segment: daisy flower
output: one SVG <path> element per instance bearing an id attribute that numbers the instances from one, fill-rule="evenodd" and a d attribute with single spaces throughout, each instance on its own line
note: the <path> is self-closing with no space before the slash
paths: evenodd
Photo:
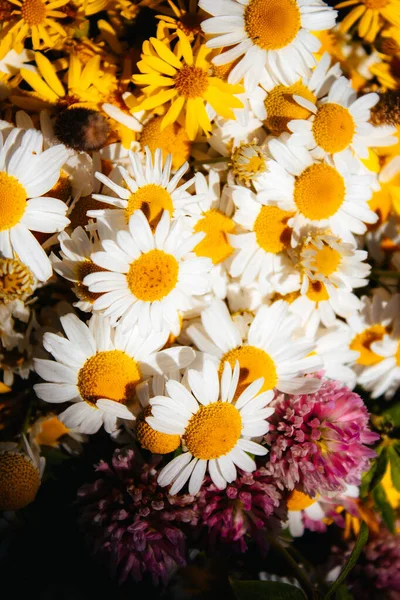
<path id="1" fill-rule="evenodd" d="M 3 38 L 0 47 L 1 55 L 2 59 L 6 53 L 21 44 L 23 46 L 26 39 L 31 37 L 33 49 L 35 50 L 54 47 L 61 37 L 65 39 L 68 35 L 58 20 L 67 18 L 67 13 L 59 9 L 67 4 L 69 0 L 9 0 L 11 11 L 2 22 L 3 34 Z"/>
<path id="2" fill-rule="evenodd" d="M 80 433 L 93 434 L 103 425 L 109 434 L 117 428 L 117 418 L 133 420 L 134 416 L 128 406 L 134 409 L 136 385 L 153 374 L 188 366 L 194 358 L 193 350 L 186 347 L 172 348 L 159 352 L 168 339 L 169 332 L 164 330 L 158 333 L 153 333 L 144 338 L 139 333 L 135 326 L 128 335 L 123 334 L 120 328 L 112 328 L 108 319 L 95 314 L 86 326 L 76 315 L 70 313 L 60 318 L 67 339 L 55 333 L 46 332 L 43 339 L 43 346 L 56 360 L 35 359 L 35 370 L 47 383 L 36 384 L 34 388 L 38 397 L 49 403 L 74 402 L 59 416 L 66 428 L 79 428 Z"/>
<path id="3" fill-rule="evenodd" d="M 91 259 L 91 254 L 102 249 L 96 231 L 91 234 L 87 234 L 83 228 L 79 226 L 69 235 L 65 231 L 59 234 L 58 238 L 61 248 L 60 254 L 61 260 L 54 254 L 51 255 L 52 263 L 54 270 L 61 276 L 74 283 L 73 291 L 79 300 L 73 305 L 81 310 L 87 312 L 91 312 L 94 302 L 100 295 L 91 293 L 83 283 L 83 279 L 90 273 L 104 271 L 101 267 L 95 265 Z"/>
<path id="4" fill-rule="evenodd" d="M 239 328 L 232 319 L 227 307 L 222 301 L 214 300 L 209 307 L 202 312 L 201 324 L 195 323 L 188 327 L 187 333 L 199 350 L 213 357 L 221 373 L 227 360 L 233 368 L 239 360 L 240 372 L 238 393 L 242 392 L 245 387 L 260 377 L 264 380 L 262 391 L 277 389 L 283 391 L 306 390 L 310 391 L 319 386 L 319 381 L 302 377 L 305 373 L 316 372 L 321 366 L 321 360 L 312 354 L 315 345 L 310 341 L 295 339 L 294 333 L 299 326 L 299 320 L 288 313 L 288 305 L 282 301 L 277 301 L 271 306 L 262 306 L 258 311 L 248 331 L 247 339 L 243 339 Z"/>
<path id="5" fill-rule="evenodd" d="M 195 182 L 193 177 L 178 187 L 179 183 L 189 167 L 186 161 L 171 178 L 171 171 L 172 155 L 167 155 L 164 167 L 161 150 L 157 148 L 153 160 L 150 150 L 145 148 L 145 166 L 142 165 L 139 153 L 129 152 L 130 167 L 133 173 L 132 178 L 124 167 L 120 166 L 119 171 L 127 187 L 119 185 L 101 173 L 97 172 L 95 177 L 104 185 L 114 192 L 113 196 L 102 194 L 92 194 L 93 199 L 109 204 L 113 207 L 112 209 L 94 210 L 88 211 L 88 216 L 99 219 L 111 219 L 116 228 L 124 228 L 135 211 L 141 210 L 146 216 L 153 230 L 159 222 L 164 211 L 168 212 L 171 218 L 184 214 L 184 210 L 188 203 L 194 203 L 198 201 L 198 197 L 190 195 L 186 190 Z"/>
<path id="6" fill-rule="evenodd" d="M 0 251 L 5 258 L 13 258 L 15 252 L 21 261 L 27 265 L 39 281 L 46 281 L 52 274 L 51 262 L 31 231 L 50 233 L 63 230 L 68 224 L 70 220 L 66 217 L 67 207 L 65 203 L 55 198 L 43 197 L 56 183 L 60 176 L 60 170 L 68 155 L 67 149 L 61 145 L 42 151 L 42 138 L 40 133 L 35 130 L 21 131 L 15 127 L 7 136 L 0 151 Z"/>
<path id="7" fill-rule="evenodd" d="M 288 225 L 293 228 L 292 245 L 297 245 L 302 228 L 306 225 L 312 225 L 318 228 L 327 228 L 346 241 L 355 242 L 351 233 L 362 234 L 367 230 L 366 224 L 375 223 L 378 216 L 370 210 L 367 203 L 371 195 L 371 175 L 367 173 L 360 173 L 354 158 L 347 152 L 321 162 L 315 162 L 311 154 L 306 148 L 295 146 L 285 133 L 279 139 L 272 139 L 269 143 L 269 150 L 275 160 L 268 161 L 268 170 L 259 181 L 260 187 L 258 198 L 263 204 L 277 205 L 283 210 L 294 212 L 294 216 L 288 221 Z"/>
<path id="8" fill-rule="evenodd" d="M 367 251 L 359 250 L 352 244 L 344 242 L 338 237 L 329 232 L 311 233 L 303 239 L 301 246 L 297 246 L 298 254 L 298 267 L 302 272 L 302 279 L 301 294 L 307 293 L 311 281 L 320 281 L 329 293 L 332 287 L 350 290 L 366 286 L 371 269 L 370 265 L 364 263 L 368 256 Z"/>
<path id="9" fill-rule="evenodd" d="M 358 513 L 354 499 L 358 498 L 359 492 L 358 487 L 354 485 L 349 485 L 343 494 L 339 494 L 332 497 L 328 496 L 318 497 L 311 497 L 296 489 L 292 491 L 287 500 L 288 516 L 287 525 L 291 535 L 294 537 L 301 537 L 306 529 L 319 532 L 325 532 L 329 524 L 333 522 L 342 527 L 346 525 L 343 517 L 340 513 L 344 509 L 350 511 L 353 515 Z"/>
<path id="10" fill-rule="evenodd" d="M 386 293 L 375 293 L 372 302 L 363 297 L 363 309 L 360 313 L 349 318 L 350 325 L 360 330 L 350 343 L 350 348 L 359 352 L 359 356 L 356 362 L 358 366 L 362 365 L 362 370 L 358 367 L 358 383 L 371 393 L 371 398 L 377 398 L 384 395 L 386 399 L 392 398 L 400 385 L 400 321 L 399 317 L 400 305 L 400 294 L 396 294 L 389 299 Z M 364 325 L 369 325 L 363 329 L 360 328 Z"/>
<path id="11" fill-rule="evenodd" d="M 358 356 L 354 366 L 355 372 L 359 375 L 365 368 L 374 366 L 378 364 L 382 361 L 382 357 L 375 352 L 372 346 L 375 342 L 381 341 L 385 335 L 393 330 L 399 307 L 400 295 L 397 294 L 392 296 L 382 288 L 377 288 L 374 292 L 371 298 L 364 296 L 361 299 L 360 308 L 347 317 L 347 321 L 350 327 L 352 334 L 351 340 L 349 345 L 350 349 L 357 352 Z"/>
<path id="12" fill-rule="evenodd" d="M 189 493 L 193 495 L 200 491 L 207 470 L 217 489 L 223 489 L 237 478 L 237 467 L 252 473 L 256 468 L 256 462 L 248 455 L 266 455 L 268 450 L 259 444 L 254 442 L 249 438 L 263 436 L 268 430 L 267 418 L 273 413 L 273 409 L 266 408 L 273 398 L 273 393 L 269 391 L 259 394 L 264 381 L 260 379 L 255 381 L 243 391 L 235 402 L 234 398 L 239 378 L 239 365 L 236 361 L 233 371 L 229 363 L 224 364 L 220 385 L 217 367 L 211 361 L 205 361 L 202 373 L 190 368 L 187 374 L 188 388 L 177 382 L 169 380 L 166 384 L 167 396 L 156 396 L 151 400 L 152 416 L 147 418 L 148 424 L 156 430 L 166 433 L 180 435 L 183 443 L 183 453 L 176 457 L 162 469 L 158 477 L 158 482 L 162 487 L 173 484 L 170 490 L 171 495 L 178 493 L 187 482 Z"/>
<path id="13" fill-rule="evenodd" d="M 190 255 L 191 250 L 205 237 L 203 232 L 186 235 L 185 225 L 180 219 L 171 224 L 169 214 L 165 211 L 153 234 L 144 213 L 138 209 L 129 219 L 129 231 L 119 230 L 116 235 L 116 242 L 105 239 L 102 243 L 104 251 L 93 253 L 92 260 L 95 264 L 110 272 L 89 273 L 82 282 L 89 287 L 89 291 L 104 294 L 93 303 L 93 310 L 103 312 L 105 316 L 111 316 L 114 323 L 119 319 L 124 332 L 138 323 L 140 332 L 144 336 L 151 330 L 160 331 L 165 328 L 177 335 L 180 330 L 179 311 L 190 309 L 192 296 L 203 296 L 209 289 L 209 272 L 212 264 L 210 259 Z"/>
<path id="14" fill-rule="evenodd" d="M 241 2 L 234 0 L 214 2 L 210 0 L 200 0 L 199 6 L 214 17 L 201 22 L 204 33 L 214 36 L 207 43 L 208 48 L 230 48 L 213 58 L 213 63 L 218 66 L 238 61 L 229 74 L 228 82 L 237 83 L 243 78 L 246 90 L 251 91 L 261 80 L 264 69 L 279 82 L 290 85 L 301 77 L 308 77 L 310 70 L 316 63 L 313 53 L 320 49 L 320 41 L 310 32 L 329 29 L 335 25 L 336 12 L 322 1 L 305 0 L 301 2 L 294 0 L 245 0 Z"/>
<path id="15" fill-rule="evenodd" d="M 205 232 L 205 237 L 192 249 L 196 256 L 209 258 L 213 262 L 213 267 L 210 272 L 211 289 L 217 297 L 224 299 L 226 295 L 228 279 L 227 274 L 227 265 L 234 249 L 228 238 L 229 234 L 235 230 L 235 224 L 232 218 L 234 210 L 234 206 L 231 197 L 225 187 L 221 194 L 220 183 L 220 177 L 217 171 L 210 169 L 208 177 L 197 171 L 195 178 L 195 188 L 197 197 L 201 199 L 196 206 L 191 205 L 192 212 L 190 219 L 194 232 Z"/>
<path id="16" fill-rule="evenodd" d="M 260 84 L 254 91 L 249 99 L 251 107 L 255 115 L 264 122 L 266 127 L 273 135 L 278 136 L 285 132 L 289 132 L 288 123 L 292 120 L 309 118 L 312 114 L 309 109 L 296 102 L 293 97 L 300 96 L 315 104 L 317 100 L 326 95 L 332 84 L 341 75 L 340 62 L 331 65 L 331 57 L 328 53 L 324 53 L 309 78 L 300 79 L 291 85 L 287 85 L 277 82 L 270 78 L 266 71 Z"/>
<path id="17" fill-rule="evenodd" d="M 366 94 L 358 98 L 356 92 L 352 87 L 350 81 L 343 77 L 339 77 L 332 85 L 327 95 L 319 103 L 315 104 L 301 94 L 295 94 L 294 99 L 300 106 L 312 113 L 309 119 L 298 119 L 288 122 L 288 129 L 294 133 L 290 141 L 295 144 L 304 145 L 312 151 L 315 157 L 320 158 L 326 155 L 332 155 L 342 152 L 349 148 L 360 158 L 368 158 L 368 147 L 374 145 L 373 126 L 370 122 L 370 110 L 379 100 L 378 94 L 374 93 Z"/>
<path id="18" fill-rule="evenodd" d="M 211 124 L 206 108 L 207 102 L 218 115 L 231 119 L 235 119 L 233 108 L 242 108 L 242 102 L 233 95 L 243 92 L 243 88 L 239 85 L 231 85 L 218 78 L 209 75 L 210 66 L 207 57 L 210 52 L 205 46 L 200 46 L 195 54 L 186 35 L 182 31 L 176 30 L 179 37 L 179 55 L 173 53 L 167 44 L 153 37 L 144 44 L 142 58 L 137 65 L 142 74 L 132 76 L 135 84 L 146 86 L 143 88 L 146 98 L 131 111 L 136 112 L 143 110 L 149 110 L 165 105 L 167 110 L 161 124 L 161 130 L 177 120 L 182 112 L 185 119 L 185 128 L 190 140 L 194 140 L 199 131 L 203 131 L 208 136 L 211 132 Z"/>
<path id="19" fill-rule="evenodd" d="M 262 295 L 274 292 L 285 294 L 293 291 L 299 288 L 299 276 L 286 251 L 290 247 L 290 243 L 292 231 L 288 224 L 294 213 L 289 211 L 282 210 L 276 206 L 263 206 L 258 199 L 258 195 L 249 189 L 241 186 L 234 186 L 231 197 L 238 208 L 233 218 L 236 223 L 246 230 L 246 232 L 229 235 L 229 242 L 236 251 L 229 268 L 232 277 L 240 277 L 241 286 L 247 286 L 256 281 L 259 286 Z"/>
<path id="20" fill-rule="evenodd" d="M 339 27 L 342 32 L 347 32 L 358 20 L 358 35 L 367 42 L 373 42 L 379 32 L 385 24 L 391 24 L 400 28 L 400 19 L 399 4 L 398 0 L 346 0 L 336 5 L 336 8 L 354 7 L 344 18 L 340 23 Z"/>

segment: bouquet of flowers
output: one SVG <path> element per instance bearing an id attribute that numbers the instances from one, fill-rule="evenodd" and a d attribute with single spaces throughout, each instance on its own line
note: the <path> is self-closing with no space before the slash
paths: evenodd
<path id="1" fill-rule="evenodd" d="M 317 0 L 4 0 L 0 6 L 0 477 L 0 556 L 15 589 L 32 594 L 33 575 L 45 565 L 48 581 L 35 597 L 93 598 L 107 590 L 119 599 L 134 593 L 172 599 L 223 597 L 237 599 L 400 599 L 400 135 L 400 0 L 347 0 L 336 5 Z M 29 575 L 18 581 L 22 561 Z"/>

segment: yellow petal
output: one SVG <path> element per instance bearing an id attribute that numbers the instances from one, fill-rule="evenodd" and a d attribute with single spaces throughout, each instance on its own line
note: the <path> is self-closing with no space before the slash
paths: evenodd
<path id="1" fill-rule="evenodd" d="M 23 78 L 37 93 L 48 101 L 54 103 L 58 101 L 59 97 L 53 91 L 41 78 L 37 73 L 30 71 L 26 69 L 21 69 L 20 73 Z"/>
<path id="2" fill-rule="evenodd" d="M 185 128 L 188 136 L 191 141 L 195 140 L 199 127 L 199 125 L 196 113 L 196 105 L 193 98 L 189 98 L 187 102 L 186 109 L 186 113 Z"/>
<path id="3" fill-rule="evenodd" d="M 170 78 L 159 75 L 155 73 L 150 74 L 143 74 L 133 75 L 132 80 L 135 84 L 140 85 L 153 85 L 158 87 L 162 87 L 166 86 L 169 87 L 174 85 L 174 80 Z"/>
<path id="4" fill-rule="evenodd" d="M 69 68 L 68 73 L 68 85 L 69 89 L 78 87 L 80 81 L 81 71 L 81 64 L 79 60 L 75 55 L 71 55 Z"/>
<path id="5" fill-rule="evenodd" d="M 153 47 L 161 58 L 166 62 L 171 65 L 178 69 L 182 69 L 182 64 L 172 51 L 165 44 L 153 37 L 150 40 Z"/>
<path id="6" fill-rule="evenodd" d="M 204 45 L 201 45 L 199 49 L 196 56 L 195 62 L 195 66 L 198 67 L 208 69 L 209 65 L 209 63 L 207 60 L 208 55 L 210 54 L 210 50 Z"/>
<path id="7" fill-rule="evenodd" d="M 148 65 L 159 72 L 167 75 L 174 76 L 177 72 L 175 68 L 167 63 L 161 59 L 157 57 L 151 56 L 144 57 L 142 62 Z"/>
<path id="8" fill-rule="evenodd" d="M 346 32 L 350 29 L 353 25 L 362 15 L 366 10 L 366 6 L 365 8 L 364 4 L 353 9 L 343 20 L 340 24 L 339 27 L 341 31 Z"/>
<path id="9" fill-rule="evenodd" d="M 210 87 L 204 95 L 204 97 L 209 103 L 216 112 L 221 116 L 225 118 L 235 120 L 235 116 L 232 110 L 222 101 L 222 95 L 216 88 Z"/>
<path id="10" fill-rule="evenodd" d="M 46 82 L 59 98 L 65 96 L 65 91 L 63 86 L 58 77 L 55 69 L 51 62 L 42 54 L 36 51 L 35 56 L 36 63 L 43 77 Z"/>
<path id="11" fill-rule="evenodd" d="M 185 62 L 189 65 L 193 65 L 193 54 L 191 46 L 189 41 L 186 35 L 179 29 L 177 29 L 177 33 L 179 38 L 179 48 Z"/>
<path id="12" fill-rule="evenodd" d="M 171 105 L 164 117 L 161 123 L 161 130 L 162 130 L 169 125 L 173 123 L 177 120 L 185 102 L 185 98 L 183 96 L 179 96 Z"/>
<path id="13" fill-rule="evenodd" d="M 144 100 L 134 108 L 130 109 L 132 113 L 138 112 L 142 110 L 150 110 L 159 106 L 171 100 L 177 93 L 175 89 L 171 90 L 164 90 L 157 94 Z"/>
<path id="14" fill-rule="evenodd" d="M 86 89 L 94 82 L 96 78 L 99 74 L 100 68 L 100 56 L 95 54 L 88 62 L 85 66 L 82 72 L 81 79 L 81 83 L 84 83 L 84 88 Z"/>
<path id="15" fill-rule="evenodd" d="M 0 394 L 4 394 L 7 393 L 11 391 L 11 388 L 6 385 L 2 382 L 0 382 Z"/>
<path id="16" fill-rule="evenodd" d="M 205 106 L 204 100 L 198 97 L 194 99 L 194 100 L 198 122 L 200 126 L 206 134 L 208 136 L 211 132 L 212 128 Z"/>

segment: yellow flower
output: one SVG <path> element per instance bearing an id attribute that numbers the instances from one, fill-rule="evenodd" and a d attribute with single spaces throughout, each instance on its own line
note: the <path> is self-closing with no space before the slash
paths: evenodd
<path id="1" fill-rule="evenodd" d="M 68 67 L 66 86 L 58 76 L 56 67 L 47 57 L 36 51 L 35 56 L 37 69 L 33 71 L 26 69 L 21 69 L 20 73 L 22 77 L 32 88 L 33 92 L 22 92 L 21 96 L 12 97 L 13 102 L 20 107 L 28 109 L 34 109 L 42 108 L 44 104 L 56 105 L 65 107 L 79 103 L 95 109 L 101 108 L 102 103 L 110 99 L 117 87 L 117 81 L 113 71 L 113 67 L 109 65 L 107 71 L 102 68 L 100 56 L 93 56 L 84 66 L 78 57 L 72 54 L 68 63 L 61 62 L 61 69 Z"/>
<path id="2" fill-rule="evenodd" d="M 193 40 L 195 36 L 202 33 L 201 26 L 202 18 L 198 9 L 198 4 L 197 0 L 189 0 L 189 7 L 187 9 L 183 0 L 178 0 L 176 5 L 172 0 L 168 0 L 169 8 L 165 8 L 165 14 L 156 15 L 156 18 L 160 20 L 157 31 L 157 36 L 160 40 L 168 36 L 170 32 L 175 32 L 176 35 L 178 29 L 182 30 L 187 35 L 190 40 Z"/>
<path id="3" fill-rule="evenodd" d="M 2 35 L 3 39 L 0 48 L 0 59 L 4 57 L 7 52 L 13 48 L 21 46 L 27 38 L 32 38 L 32 45 L 34 50 L 53 48 L 60 38 L 66 38 L 67 34 L 65 30 L 59 22 L 59 19 L 63 19 L 68 15 L 63 11 L 57 10 L 66 5 L 69 0 L 9 0 L 12 9 L 7 19 L 3 21 Z"/>
<path id="4" fill-rule="evenodd" d="M 344 18 L 340 24 L 340 31 L 347 32 L 358 20 L 358 35 L 368 42 L 373 42 L 377 34 L 386 22 L 398 27 L 400 27 L 400 0 L 346 0 L 338 4 L 334 8 L 342 8 L 354 6 L 350 13 Z"/>
<path id="5" fill-rule="evenodd" d="M 179 41 L 174 52 L 164 43 L 158 39 L 152 38 L 144 43 L 143 48 L 142 60 L 137 63 L 141 74 L 133 76 L 133 80 L 137 85 L 146 86 L 142 90 L 146 98 L 134 108 L 134 112 L 145 110 L 151 110 L 158 106 L 168 104 L 168 109 L 162 120 L 161 129 L 177 121 L 179 117 L 185 115 L 185 128 L 190 140 L 194 140 L 199 130 L 203 130 L 207 137 L 211 131 L 211 123 L 205 107 L 207 101 L 218 115 L 228 119 L 236 119 L 232 109 L 243 107 L 242 102 L 233 95 L 243 92 L 243 88 L 239 85 L 231 85 L 218 78 L 209 75 L 210 64 L 207 59 L 209 51 L 204 45 L 200 45 L 194 54 L 187 36 L 182 31 L 177 30 Z"/>

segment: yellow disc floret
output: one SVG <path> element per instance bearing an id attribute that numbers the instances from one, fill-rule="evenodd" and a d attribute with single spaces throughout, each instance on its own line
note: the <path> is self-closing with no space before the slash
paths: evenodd
<path id="1" fill-rule="evenodd" d="M 206 236 L 193 250 L 197 256 L 208 257 L 216 264 L 225 261 L 233 252 L 233 248 L 227 238 L 227 233 L 231 233 L 235 227 L 233 220 L 219 211 L 214 209 L 205 212 L 201 219 L 196 224 L 194 228 L 194 232 L 205 232 Z"/>
<path id="2" fill-rule="evenodd" d="M 348 110 L 342 106 L 334 103 L 328 103 L 319 108 L 314 120 L 312 130 L 316 143 L 326 152 L 332 154 L 345 150 L 352 142 L 355 132 L 355 124 L 353 118 Z"/>
<path id="3" fill-rule="evenodd" d="M 34 278 L 32 273 L 26 265 L 17 259 L 10 259 L 0 258 L 0 300 L 6 303 L 17 299 L 24 300 L 28 298 L 32 294 L 34 285 Z"/>
<path id="4" fill-rule="evenodd" d="M 208 75 L 205 69 L 191 65 L 186 64 L 175 74 L 175 86 L 179 95 L 188 99 L 193 98 L 201 97 L 208 88 Z"/>
<path id="5" fill-rule="evenodd" d="M 143 186 L 133 193 L 128 200 L 128 205 L 125 211 L 127 223 L 131 215 L 137 210 L 142 210 L 149 222 L 150 226 L 154 229 L 160 220 L 164 210 L 168 210 L 172 218 L 173 215 L 173 204 L 171 196 L 165 188 L 159 185 L 151 183 Z"/>
<path id="6" fill-rule="evenodd" d="M 135 360 L 122 351 L 118 350 L 101 351 L 86 360 L 83 366 L 78 373 L 78 387 L 80 394 L 84 400 L 92 404 L 96 403 L 98 399 L 109 399 L 124 404 L 133 398 L 135 389 L 141 378 L 141 374 L 138 365 Z"/>
<path id="7" fill-rule="evenodd" d="M 338 268 L 341 262 L 341 255 L 339 251 L 324 243 L 320 249 L 310 242 L 305 248 L 305 250 L 312 250 L 313 254 L 307 265 L 309 270 L 316 275 L 321 275 L 325 277 L 328 277 L 334 273 Z"/>
<path id="8" fill-rule="evenodd" d="M 75 292 L 79 299 L 92 303 L 94 303 L 96 299 L 100 297 L 103 294 L 101 293 L 90 292 L 88 287 L 82 283 L 84 278 L 88 275 L 92 273 L 100 272 L 104 272 L 106 270 L 92 262 L 90 259 L 87 259 L 78 263 L 76 269 L 76 273 L 77 281 L 75 285 Z"/>
<path id="9" fill-rule="evenodd" d="M 265 150 L 254 142 L 249 143 L 241 142 L 241 144 L 234 149 L 231 158 L 232 171 L 234 175 L 248 184 L 256 177 L 267 170 L 267 156 Z"/>
<path id="10" fill-rule="evenodd" d="M 35 26 L 43 24 L 45 22 L 46 14 L 46 8 L 45 3 L 41 0 L 25 0 L 21 8 L 21 14 L 23 18 L 29 26 Z"/>
<path id="11" fill-rule="evenodd" d="M 59 439 L 69 433 L 69 429 L 61 422 L 57 416 L 53 416 L 44 420 L 41 424 L 40 431 L 35 438 L 35 442 L 40 445 L 52 446 L 54 447 L 58 446 Z"/>
<path id="12" fill-rule="evenodd" d="M 245 29 L 249 37 L 254 44 L 265 50 L 278 50 L 290 44 L 295 38 L 301 27 L 301 14 L 298 6 L 296 0 L 251 0 L 247 6 L 244 13 Z"/>
<path id="13" fill-rule="evenodd" d="M 16 225 L 21 219 L 25 212 L 27 196 L 25 188 L 21 184 L 14 176 L 9 175 L 5 172 L 0 172 L 0 231 L 10 229 Z"/>
<path id="14" fill-rule="evenodd" d="M 232 404 L 219 401 L 199 408 L 198 412 L 192 416 L 188 424 L 183 437 L 186 446 L 189 452 L 196 458 L 203 460 L 212 460 L 228 454 L 235 446 L 240 437 L 242 428 L 242 420 L 239 412 Z"/>
<path id="15" fill-rule="evenodd" d="M 293 216 L 293 213 L 282 210 L 274 206 L 262 206 L 254 224 L 254 229 L 257 243 L 264 251 L 276 254 L 286 249 L 290 244 L 292 230 L 287 224 L 288 220 Z"/>
<path id="16" fill-rule="evenodd" d="M 312 505 L 316 502 L 317 498 L 312 498 L 302 492 L 297 490 L 293 490 L 289 496 L 287 502 L 287 507 L 289 511 L 300 511 L 305 509 Z"/>
<path id="17" fill-rule="evenodd" d="M 177 434 L 167 434 L 154 430 L 145 420 L 146 417 L 151 415 L 151 407 L 146 407 L 142 415 L 137 419 L 136 430 L 137 439 L 142 448 L 148 450 L 154 454 L 166 454 L 174 451 L 180 446 L 180 436 Z"/>
<path id="18" fill-rule="evenodd" d="M 294 200 L 298 209 L 307 219 L 314 220 L 323 220 L 333 216 L 340 208 L 345 198 L 345 186 L 344 179 L 334 167 L 323 163 L 316 163 L 306 168 L 295 181 L 294 192 Z"/>
<path id="19" fill-rule="evenodd" d="M 299 104 L 293 99 L 293 95 L 298 95 L 313 103 L 316 101 L 316 96 L 300 81 L 288 86 L 280 84 L 274 87 L 268 94 L 264 102 L 267 114 L 267 118 L 264 125 L 270 130 L 273 135 L 278 136 L 284 132 L 289 132 L 287 125 L 290 120 L 307 119 L 311 116 L 311 112 Z"/>
<path id="20" fill-rule="evenodd" d="M 175 288 L 178 280 L 179 268 L 179 264 L 174 256 L 158 249 L 154 249 L 142 255 L 131 264 L 127 277 L 129 287 L 133 295 L 140 300 L 147 302 L 151 302 L 163 299 Z"/>
<path id="21" fill-rule="evenodd" d="M 5 452 L 0 455 L 0 511 L 9 511 L 18 510 L 25 507 L 34 500 L 40 485 L 40 477 L 38 469 L 34 466 L 31 460 L 23 454 L 11 452 Z"/>
<path id="22" fill-rule="evenodd" d="M 310 281 L 308 289 L 306 296 L 312 301 L 316 303 L 329 300 L 329 295 L 325 286 L 322 282 L 318 281 Z"/>
<path id="23" fill-rule="evenodd" d="M 364 366 L 371 366 L 380 363 L 384 358 L 371 351 L 371 344 L 382 339 L 387 332 L 386 328 L 380 324 L 376 324 L 369 327 L 355 336 L 350 344 L 350 349 L 359 352 L 359 356 L 356 361 L 357 364 Z"/>
<path id="24" fill-rule="evenodd" d="M 264 384 L 260 391 L 261 392 L 275 388 L 278 379 L 276 367 L 275 363 L 271 357 L 263 350 L 250 345 L 246 346 L 241 346 L 229 351 L 223 355 L 220 362 L 219 373 L 222 376 L 225 360 L 229 362 L 232 368 L 234 368 L 237 360 L 239 362 L 240 368 L 239 382 L 237 387 L 236 396 L 240 395 L 244 389 L 254 381 L 260 378 L 264 378 Z"/>
<path id="25" fill-rule="evenodd" d="M 156 149 L 160 148 L 162 152 L 164 161 L 168 154 L 172 154 L 172 169 L 176 170 L 187 161 L 190 155 L 191 148 L 191 144 L 184 127 L 176 122 L 169 125 L 161 130 L 162 117 L 154 117 L 144 125 L 143 129 L 140 135 L 140 141 L 142 152 L 148 146 L 153 155 Z"/>

